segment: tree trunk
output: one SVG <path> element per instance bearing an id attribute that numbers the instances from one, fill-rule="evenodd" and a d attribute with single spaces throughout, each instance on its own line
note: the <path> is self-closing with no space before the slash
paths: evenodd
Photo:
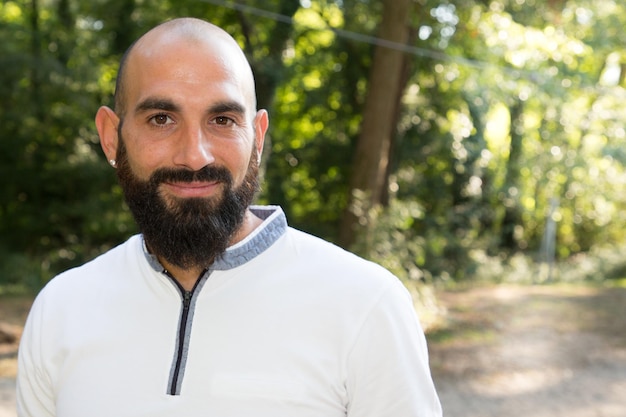
<path id="1" fill-rule="evenodd" d="M 69 0 L 59 0 L 57 7 L 57 10 L 60 27 L 56 35 L 56 40 L 58 44 L 57 58 L 62 65 L 66 68 L 70 59 L 75 43 L 75 37 L 74 30 L 75 22 L 70 7 Z"/>
<path id="2" fill-rule="evenodd" d="M 270 113 L 273 105 L 277 87 L 283 78 L 285 71 L 283 60 L 283 53 L 287 43 L 292 37 L 294 27 L 277 21 L 270 31 L 263 45 L 256 44 L 253 40 L 253 30 L 264 31 L 256 22 L 248 19 L 242 12 L 238 16 L 241 29 L 245 39 L 244 50 L 251 64 L 254 74 L 256 86 L 257 109 L 267 109 Z M 282 0 L 278 7 L 278 14 L 292 18 L 300 7 L 299 2 L 291 0 Z M 269 133 L 265 137 L 263 153 L 260 169 L 261 177 L 265 174 L 267 163 L 270 158 L 272 149 L 272 139 Z M 268 51 L 260 58 L 254 55 L 254 50 L 264 49 Z M 269 195 L 274 184 L 266 183 L 265 187 Z"/>
<path id="3" fill-rule="evenodd" d="M 259 109 L 270 109 L 273 105 L 277 86 L 283 79 L 285 68 L 283 61 L 283 53 L 286 45 L 293 35 L 293 26 L 279 22 L 275 22 L 274 27 L 269 32 L 262 46 L 252 40 L 254 31 L 266 31 L 258 23 L 247 18 L 243 13 L 238 13 L 239 21 L 245 40 L 244 49 L 254 71 L 258 104 Z M 299 2 L 291 0 L 283 0 L 279 3 L 277 13 L 282 16 L 292 18 L 300 7 Z M 268 52 L 261 57 L 255 56 L 254 50 L 264 49 Z"/>
<path id="4" fill-rule="evenodd" d="M 122 55 L 127 49 L 136 39 L 137 35 L 136 30 L 137 25 L 132 18 L 133 13 L 137 7 L 135 0 L 123 0 L 116 4 L 111 12 L 116 17 L 114 21 L 114 30 L 115 36 L 113 40 L 112 53 Z"/>
<path id="5" fill-rule="evenodd" d="M 33 61 L 31 69 L 31 83 L 32 101 L 34 108 L 34 115 L 38 120 L 42 120 L 45 116 L 44 101 L 42 97 L 42 70 L 43 60 L 41 46 L 41 33 L 39 25 L 39 0 L 31 0 L 31 7 L 30 22 L 32 34 L 31 43 L 31 52 Z"/>
<path id="6" fill-rule="evenodd" d="M 380 204 L 383 198 L 392 141 L 392 136 L 395 132 L 397 104 L 403 89 L 400 81 L 403 79 L 404 55 L 402 51 L 384 46 L 379 44 L 376 48 L 368 85 L 368 95 L 365 103 L 360 135 L 356 148 L 350 185 L 350 194 L 340 230 L 340 243 L 346 248 L 354 242 L 360 224 L 363 224 L 364 217 L 369 209 Z M 379 38 L 400 44 L 406 44 L 410 33 L 409 23 L 411 0 L 384 0 L 382 20 L 379 31 Z"/>
<path id="7" fill-rule="evenodd" d="M 518 248 L 517 241 L 515 234 L 515 227 L 522 224 L 519 202 L 520 172 L 521 166 L 523 131 L 522 132 L 523 119 L 523 103 L 517 100 L 514 105 L 510 107 L 510 138 L 509 159 L 507 163 L 507 169 L 503 193 L 505 212 L 501 225 L 501 245 L 504 249 L 515 250 Z"/>

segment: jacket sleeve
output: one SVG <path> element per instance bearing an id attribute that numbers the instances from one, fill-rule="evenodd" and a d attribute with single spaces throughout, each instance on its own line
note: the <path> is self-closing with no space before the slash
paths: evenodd
<path id="1" fill-rule="evenodd" d="M 18 417 L 55 417 L 54 397 L 50 377 L 45 368 L 44 350 L 46 346 L 44 328 L 43 300 L 40 293 L 29 314 L 21 340 L 18 355 L 18 368 L 16 397 L 17 413 Z"/>
<path id="2" fill-rule="evenodd" d="M 441 406 L 430 373 L 425 336 L 418 319 L 409 293 L 398 279 L 394 284 L 383 294 L 364 321 L 349 355 L 347 388 L 349 397 L 348 417 L 440 417 L 442 413 Z"/>

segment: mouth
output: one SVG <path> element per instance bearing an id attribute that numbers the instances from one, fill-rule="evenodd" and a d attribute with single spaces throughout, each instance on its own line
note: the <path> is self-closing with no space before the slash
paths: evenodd
<path id="1" fill-rule="evenodd" d="M 181 198 L 197 198 L 210 197 L 216 195 L 221 189 L 221 181 L 193 181 L 191 182 L 163 182 L 161 185 L 166 193 Z"/>

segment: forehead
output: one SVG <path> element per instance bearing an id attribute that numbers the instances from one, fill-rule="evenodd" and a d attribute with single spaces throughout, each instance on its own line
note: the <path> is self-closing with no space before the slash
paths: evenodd
<path id="1" fill-rule="evenodd" d="M 219 101 L 239 101 L 244 107 L 252 109 L 254 105 L 254 83 L 250 69 L 245 57 L 232 38 L 217 35 L 213 36 L 189 36 L 176 33 L 171 34 L 164 33 L 142 39 L 129 57 L 125 75 L 127 87 L 125 97 L 130 110 L 138 102 L 152 96 L 166 97 L 176 101 L 187 102 L 204 100 Z"/>

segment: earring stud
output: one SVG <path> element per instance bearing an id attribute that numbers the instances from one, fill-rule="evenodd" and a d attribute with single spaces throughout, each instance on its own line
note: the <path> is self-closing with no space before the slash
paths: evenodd
<path id="1" fill-rule="evenodd" d="M 116 160 L 112 159 L 110 161 L 109 159 L 109 163 L 112 167 L 116 167 Z"/>

